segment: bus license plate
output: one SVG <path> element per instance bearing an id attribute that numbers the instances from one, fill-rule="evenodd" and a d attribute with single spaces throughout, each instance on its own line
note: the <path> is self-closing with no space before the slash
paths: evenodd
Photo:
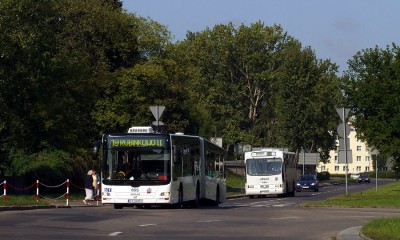
<path id="1" fill-rule="evenodd" d="M 261 195 L 263 193 L 269 193 L 269 190 L 264 190 L 260 191 Z"/>
<path id="2" fill-rule="evenodd" d="M 143 203 L 143 199 L 128 199 L 128 203 Z"/>

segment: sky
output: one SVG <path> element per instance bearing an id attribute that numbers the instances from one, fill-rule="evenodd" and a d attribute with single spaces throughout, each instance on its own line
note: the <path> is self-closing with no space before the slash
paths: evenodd
<path id="1" fill-rule="evenodd" d="M 260 21 L 268 26 L 279 24 L 288 34 L 301 42 L 303 47 L 310 46 L 315 52 L 318 59 L 328 59 L 340 66 L 339 73 L 347 70 L 347 61 L 352 58 L 359 51 L 370 48 L 385 48 L 393 43 L 400 45 L 400 30 L 398 26 L 400 22 L 400 0 L 123 0 L 123 8 L 129 12 L 145 18 L 150 18 L 167 27 L 174 37 L 173 41 L 185 40 L 187 31 L 200 32 L 208 28 L 212 29 L 216 24 L 227 24 L 231 22 L 236 26 L 243 24 L 249 26 L 253 23 Z"/>

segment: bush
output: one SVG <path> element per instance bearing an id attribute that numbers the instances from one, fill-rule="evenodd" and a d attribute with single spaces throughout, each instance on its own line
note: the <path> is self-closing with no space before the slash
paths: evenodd
<path id="1" fill-rule="evenodd" d="M 324 171 L 322 172 L 318 172 L 317 175 L 318 180 L 322 181 L 329 180 L 330 180 L 330 173 L 328 171 Z"/>
<path id="2" fill-rule="evenodd" d="M 385 179 L 396 179 L 396 175 L 394 171 L 378 171 L 378 178 Z M 371 171 L 370 173 L 369 171 L 369 176 L 373 178 L 375 178 L 376 174 L 376 172 L 375 171 Z"/>

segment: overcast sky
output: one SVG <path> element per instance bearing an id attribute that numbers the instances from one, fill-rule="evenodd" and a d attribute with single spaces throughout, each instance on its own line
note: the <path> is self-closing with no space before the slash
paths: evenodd
<path id="1" fill-rule="evenodd" d="M 248 26 L 252 23 L 260 21 L 267 25 L 280 24 L 287 33 L 301 42 L 305 46 L 311 46 L 319 59 L 329 59 L 340 66 L 340 72 L 347 69 L 347 61 L 353 57 L 360 50 L 377 46 L 384 48 L 393 43 L 400 44 L 400 29 L 398 25 L 400 21 L 400 0 L 273 0 L 133 0 L 123 0 L 123 8 L 142 17 L 148 17 L 168 27 L 169 31 L 175 36 L 174 40 L 181 40 L 185 39 L 187 31 L 197 32 L 202 31 L 207 27 L 212 28 L 217 24 L 227 24 L 231 22 L 237 26 L 243 24 Z"/>

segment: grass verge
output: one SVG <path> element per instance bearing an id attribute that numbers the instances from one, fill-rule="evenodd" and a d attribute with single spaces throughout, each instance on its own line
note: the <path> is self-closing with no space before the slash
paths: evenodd
<path id="1" fill-rule="evenodd" d="M 243 194 L 244 192 L 245 179 L 244 176 L 237 174 L 231 171 L 227 171 L 226 174 L 227 174 L 226 178 L 227 186 L 227 195 L 230 196 L 239 194 Z"/>
<path id="2" fill-rule="evenodd" d="M 375 240 L 379 240 L 400 239 L 400 218 L 378 218 L 380 219 L 376 219 L 372 220 L 362 227 L 362 231 L 364 235 L 369 237 L 370 238 Z"/>
<path id="3" fill-rule="evenodd" d="M 323 201 L 315 202 L 303 203 L 302 206 L 327 206 L 350 207 L 392 208 L 400 208 L 400 182 L 396 180 L 396 182 L 384 185 L 379 187 L 377 192 L 375 188 L 361 192 L 345 195 L 341 195 L 330 198 Z M 375 240 L 400 239 L 400 218 L 378 218 L 372 220 L 362 227 L 362 233 L 368 237 Z"/>
<path id="4" fill-rule="evenodd" d="M 399 203 L 400 195 L 400 182 L 396 182 L 388 184 L 381 186 L 380 185 L 377 192 L 375 188 L 360 192 L 350 194 L 346 195 L 341 195 L 330 198 L 323 201 L 303 203 L 302 206 L 329 206 L 352 207 L 369 207 L 376 208 L 389 207 L 400 208 L 400 201 Z"/>
<path id="5" fill-rule="evenodd" d="M 0 207 L 3 206 L 46 206 L 54 204 L 54 202 L 65 201 L 66 201 L 66 197 L 64 196 L 60 198 L 59 199 L 59 195 L 57 196 L 40 196 L 37 201 L 36 199 L 36 195 L 26 195 L 20 194 L 22 195 L 7 195 L 6 197 L 6 201 L 4 201 L 3 197 L 0 201 Z M 70 200 L 84 199 L 84 194 L 70 194 L 69 199 Z"/>

